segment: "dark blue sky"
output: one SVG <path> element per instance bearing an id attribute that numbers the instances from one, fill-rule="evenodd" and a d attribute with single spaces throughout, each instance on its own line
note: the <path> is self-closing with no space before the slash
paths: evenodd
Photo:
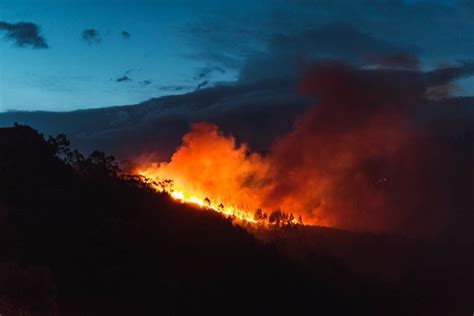
<path id="1" fill-rule="evenodd" d="M 474 5 L 469 1 L 406 1 L 391 0 L 371 1 L 328 0 L 220 1 L 47 1 L 1 0 L 0 5 L 0 78 L 0 110 L 49 110 L 58 111 L 129 104 L 164 95 L 183 93 L 227 82 L 241 83 L 254 80 L 295 75 L 298 62 L 326 58 L 335 58 L 359 65 L 370 66 L 386 56 L 393 54 L 405 54 L 419 58 L 421 68 L 426 69 L 473 59 L 474 45 Z M 468 78 L 460 82 L 456 92 L 462 94 L 471 94 L 473 81 Z"/>

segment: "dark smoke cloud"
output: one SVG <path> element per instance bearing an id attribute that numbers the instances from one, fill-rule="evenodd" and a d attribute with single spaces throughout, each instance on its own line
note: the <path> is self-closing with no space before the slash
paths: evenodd
<path id="1" fill-rule="evenodd" d="M 40 28 L 37 24 L 29 22 L 8 23 L 6 22 L 0 21 L 0 31 L 5 31 L 6 33 L 4 37 L 5 40 L 12 41 L 19 47 L 25 47 L 29 46 L 36 49 L 45 49 L 49 47 L 44 37 L 40 33 Z"/>
<path id="2" fill-rule="evenodd" d="M 443 230 L 459 217 L 473 209 L 472 192 L 473 174 L 469 159 L 454 148 L 452 143 L 438 137 L 438 122 L 420 116 L 427 103 L 425 92 L 431 83 L 447 82 L 465 71 L 473 74 L 469 66 L 422 73 L 415 71 L 363 71 L 338 63 L 325 63 L 310 67 L 305 75 L 300 89 L 306 94 L 317 96 L 318 102 L 296 121 L 293 131 L 277 141 L 271 152 L 271 177 L 268 182 L 275 184 L 267 197 L 268 207 L 278 208 L 290 205 L 308 211 L 306 215 L 324 224 L 348 229 L 370 231 L 399 232 L 418 235 L 431 234 Z M 472 152 L 474 143 L 472 139 L 463 150 Z M 474 128 L 474 121 L 472 116 L 470 128 Z M 447 123 L 443 128 L 451 128 Z"/>
<path id="3" fill-rule="evenodd" d="M 95 29 L 84 29 L 82 33 L 82 39 L 90 45 L 95 44 L 100 44 L 102 40 L 99 31 Z"/>

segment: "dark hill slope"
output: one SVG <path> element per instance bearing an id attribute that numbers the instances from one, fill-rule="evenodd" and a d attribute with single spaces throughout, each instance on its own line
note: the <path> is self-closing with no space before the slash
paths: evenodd
<path id="1" fill-rule="evenodd" d="M 81 161 L 75 168 L 56 157 L 63 152 L 56 141 L 46 141 L 30 127 L 18 126 L 0 130 L 0 275 L 0 308 L 7 314 L 55 315 L 58 311 L 62 315 L 135 315 L 209 313 L 228 314 L 241 313 L 252 314 L 289 311 L 314 315 L 314 308 L 322 312 L 346 312 L 350 310 L 373 311 L 377 307 L 368 301 L 368 292 L 377 293 L 381 300 L 386 296 L 375 288 L 370 289 L 342 269 L 343 283 L 334 284 L 330 281 L 318 281 L 280 255 L 273 247 L 262 245 L 245 231 L 218 215 L 177 204 L 164 195 L 157 194 L 137 180 L 117 176 L 112 161 L 99 153 Z M 335 290 L 342 286 L 346 289 L 341 292 Z"/>
<path id="2" fill-rule="evenodd" d="M 23 126 L 0 129 L 0 303 L 0 314 L 11 315 L 187 315 L 192 313 L 264 315 L 268 314 L 327 315 L 463 315 L 471 310 L 473 294 L 472 243 L 446 237 L 433 241 L 408 240 L 393 236 L 352 233 L 334 229 L 311 227 L 297 227 L 254 232 L 266 245 L 219 215 L 175 203 L 166 195 L 158 194 L 136 179 L 117 176 L 113 160 L 98 152 L 86 159 L 65 150 L 63 138 L 46 140 L 33 129 Z M 66 164 L 58 155 L 71 162 Z"/>
<path id="3" fill-rule="evenodd" d="M 474 300 L 474 244 L 471 239 L 455 238 L 450 234 L 441 234 L 433 238 L 420 240 L 396 235 L 386 235 L 358 232 L 350 232 L 324 227 L 305 226 L 297 229 L 269 230 L 254 230 L 253 232 L 259 239 L 271 241 L 280 252 L 293 260 L 316 278 L 322 278 L 337 284 L 339 279 L 345 277 L 341 270 L 345 269 L 362 280 L 370 280 L 376 284 L 381 284 L 393 294 L 391 305 L 396 301 L 396 306 L 392 306 L 392 312 L 401 315 L 463 315 L 473 308 Z"/>

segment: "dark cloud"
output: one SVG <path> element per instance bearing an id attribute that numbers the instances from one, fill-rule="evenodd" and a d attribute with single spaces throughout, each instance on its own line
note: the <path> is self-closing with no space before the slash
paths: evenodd
<path id="1" fill-rule="evenodd" d="M 427 72 L 426 74 L 427 85 L 434 86 L 446 84 L 452 82 L 457 79 L 472 76 L 474 73 L 474 62 L 468 61 L 460 61 L 458 65 L 449 66 L 441 67 L 432 71 Z"/>
<path id="2" fill-rule="evenodd" d="M 151 84 L 152 84 L 152 80 L 148 79 L 142 81 L 141 81 L 138 83 L 144 86 L 147 86 Z"/>
<path id="3" fill-rule="evenodd" d="M 290 129 L 296 115 L 300 114 L 308 104 L 307 98 L 297 95 L 294 83 L 284 82 L 271 82 L 252 85 L 239 85 L 219 86 L 195 91 L 191 91 L 196 87 L 189 85 L 160 86 L 161 91 L 178 92 L 190 91 L 188 93 L 151 99 L 138 105 L 119 107 L 102 108 L 95 111 L 79 111 L 59 113 L 20 113 L 0 114 L 0 125 L 11 125 L 16 121 L 29 124 L 36 127 L 46 134 L 66 133 L 75 147 L 79 147 L 85 153 L 98 148 L 123 159 L 130 159 L 157 149 L 161 158 L 166 159 L 179 143 L 182 136 L 192 122 L 199 120 L 205 120 L 217 123 L 227 133 L 231 133 L 241 140 L 247 141 L 253 149 L 265 150 L 276 136 Z M 123 117 L 119 112 L 127 112 L 131 119 L 111 128 L 112 123 Z"/>
<path id="4" fill-rule="evenodd" d="M 176 91 L 191 90 L 195 87 L 188 85 L 172 85 L 168 86 L 161 86 L 159 89 L 163 91 L 167 91 L 171 92 Z"/>
<path id="5" fill-rule="evenodd" d="M 205 81 L 200 82 L 195 89 L 196 90 L 202 89 L 202 88 L 206 87 L 209 83 L 209 81 L 207 80 L 203 80 Z"/>
<path id="6" fill-rule="evenodd" d="M 123 75 L 116 78 L 115 81 L 116 82 L 127 82 L 132 81 L 132 78 L 129 77 L 129 75 L 133 70 L 134 69 L 130 69 L 126 71 Z"/>
<path id="7" fill-rule="evenodd" d="M 227 69 L 237 69 L 241 66 L 245 59 L 245 58 L 241 56 L 238 52 L 230 53 L 229 51 L 225 51 L 224 49 L 220 51 L 218 49 L 210 51 L 206 50 L 202 50 L 198 52 L 194 53 L 190 53 L 184 54 L 184 57 L 194 60 L 200 60 L 213 63 L 218 64 Z"/>
<path id="8" fill-rule="evenodd" d="M 377 1 L 363 0 L 359 1 L 341 0 L 333 0 L 331 1 L 306 1 L 300 6 L 300 10 L 308 13 L 304 15 L 309 20 L 304 23 L 315 25 L 310 20 L 311 16 L 316 17 L 319 23 L 327 23 L 331 21 L 342 21 L 350 23 L 364 32 L 368 32 L 377 37 L 387 39 L 402 46 L 417 46 L 420 58 L 434 58 L 440 60 L 445 60 L 454 56 L 465 58 L 471 54 L 473 48 L 474 38 L 473 32 L 464 31 L 472 28 L 472 11 L 466 10 L 470 5 L 472 8 L 472 1 L 420 1 L 386 0 Z M 296 23 L 289 20 L 289 24 Z"/>
<path id="9" fill-rule="evenodd" d="M 120 34 L 122 38 L 126 40 L 130 39 L 131 35 L 128 31 L 121 31 Z"/>
<path id="10" fill-rule="evenodd" d="M 384 40 L 358 30 L 349 24 L 343 23 L 335 23 L 298 33 L 288 35 L 284 34 L 278 34 L 273 37 L 270 44 L 270 50 L 282 53 L 286 51 L 290 54 L 298 53 L 312 56 L 312 55 L 353 60 L 364 60 L 394 53 L 399 53 L 406 50 Z"/>
<path id="11" fill-rule="evenodd" d="M 121 82 L 132 81 L 132 79 L 126 75 L 124 75 L 115 79 L 116 82 Z"/>
<path id="12" fill-rule="evenodd" d="M 417 58 L 412 55 L 405 53 L 397 53 L 399 54 L 388 55 L 373 61 L 383 67 L 396 68 L 398 67 L 410 69 L 417 69 L 419 66 L 419 62 Z"/>
<path id="13" fill-rule="evenodd" d="M 226 71 L 223 67 L 217 66 L 207 66 L 199 68 L 198 68 L 193 78 L 193 80 L 199 81 L 199 82 L 194 90 L 198 90 L 204 87 L 209 85 L 215 74 L 221 74 L 221 75 L 226 73 Z"/>
<path id="14" fill-rule="evenodd" d="M 357 62 L 389 67 L 400 67 L 403 62 L 405 67 L 416 67 L 410 60 L 401 60 L 405 56 L 417 55 L 425 66 L 432 67 L 445 62 L 453 62 L 452 58 L 466 59 L 471 57 L 474 46 L 474 32 L 467 31 L 474 27 L 472 16 L 472 1 L 419 1 L 387 0 L 375 1 L 363 0 L 359 1 L 343 0 L 282 0 L 262 3 L 262 7 L 249 6 L 244 15 L 235 14 L 235 8 L 231 5 L 215 14 L 188 25 L 183 32 L 195 49 L 189 53 L 188 57 L 224 67 L 228 70 L 239 70 L 243 65 L 242 80 L 248 80 L 259 76 L 260 71 L 254 71 L 259 64 L 263 78 L 284 76 L 295 73 L 300 61 L 316 61 L 316 55 L 340 59 L 350 63 Z M 278 65 L 280 73 L 272 74 L 273 65 Z M 381 60 L 385 56 L 393 57 Z"/>
<path id="15" fill-rule="evenodd" d="M 217 66 L 204 66 L 206 67 L 199 68 L 196 73 L 194 77 L 195 80 L 201 80 L 209 78 L 213 73 L 217 73 L 224 74 L 226 73 L 226 70 L 224 68 Z"/>
<path id="16" fill-rule="evenodd" d="M 211 18 L 205 20 L 187 24 L 182 30 L 183 34 L 194 46 L 194 52 L 186 53 L 185 57 L 202 60 L 211 64 L 230 69 L 235 69 L 239 68 L 247 55 L 254 52 L 255 40 L 259 36 L 259 32 L 241 21 L 234 21 L 237 23 L 229 23 L 226 21 L 222 21 L 220 16 L 215 19 Z M 223 11 L 222 14 L 227 14 Z"/>
<path id="17" fill-rule="evenodd" d="M 406 52 L 411 49 L 399 47 L 389 42 L 359 31 L 349 24 L 341 23 L 336 23 L 298 33 L 282 34 L 275 34 L 268 43 L 268 48 L 265 52 L 250 56 L 240 71 L 240 80 L 247 81 L 266 79 L 274 77 L 296 77 L 302 62 L 309 63 L 324 59 L 338 59 L 357 64 L 378 64 L 382 62 L 386 65 L 391 64 L 402 64 L 413 63 Z M 386 62 L 387 56 L 394 56 Z"/>
<path id="18" fill-rule="evenodd" d="M 86 29 L 82 31 L 82 39 L 88 43 L 89 45 L 96 44 L 100 44 L 102 40 L 99 31 L 95 29 Z"/>
<path id="19" fill-rule="evenodd" d="M 4 37 L 5 40 L 12 41 L 19 47 L 27 47 L 29 46 L 36 49 L 44 49 L 49 47 L 44 37 L 40 33 L 40 28 L 37 24 L 29 22 L 8 23 L 6 22 L 0 21 L 0 31 L 5 31 L 6 33 Z"/>

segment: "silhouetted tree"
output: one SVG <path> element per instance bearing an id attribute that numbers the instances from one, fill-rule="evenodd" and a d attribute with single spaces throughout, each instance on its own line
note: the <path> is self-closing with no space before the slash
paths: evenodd
<path id="1" fill-rule="evenodd" d="M 171 179 L 164 179 L 155 184 L 159 187 L 159 188 L 161 191 L 166 192 L 172 192 L 174 184 L 174 181 Z"/>
<path id="2" fill-rule="evenodd" d="M 300 214 L 298 217 L 298 222 L 300 225 L 304 225 L 303 224 L 302 216 Z"/>
<path id="3" fill-rule="evenodd" d="M 262 209 L 258 208 L 255 212 L 254 215 L 254 219 L 257 220 L 262 220 L 263 218 L 263 213 Z"/>
<path id="4" fill-rule="evenodd" d="M 269 217 L 269 221 L 270 223 L 274 223 L 278 226 L 279 226 L 282 219 L 282 212 L 279 210 L 272 212 Z"/>
<path id="5" fill-rule="evenodd" d="M 87 158 L 80 163 L 79 168 L 79 172 L 86 176 L 101 177 L 117 177 L 120 170 L 118 164 L 113 156 L 108 156 L 103 152 L 96 150 L 90 154 Z"/>

